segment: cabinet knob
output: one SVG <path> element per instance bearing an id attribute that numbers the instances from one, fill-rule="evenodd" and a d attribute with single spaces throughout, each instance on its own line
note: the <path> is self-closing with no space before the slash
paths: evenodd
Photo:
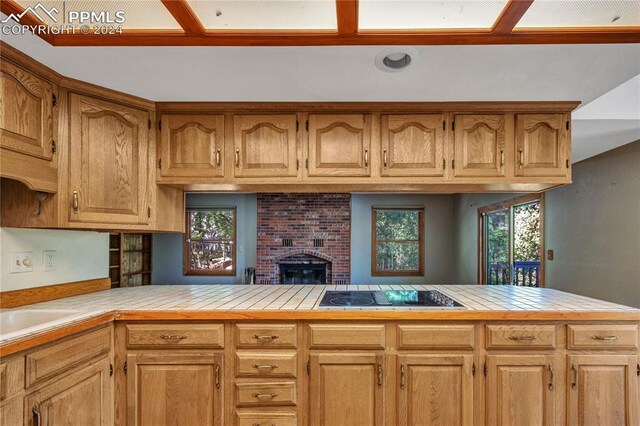
<path id="1" fill-rule="evenodd" d="M 266 341 L 274 340 L 280 337 L 278 336 L 280 335 L 259 335 L 255 334 L 257 335 L 253 335 L 253 339 L 254 338 L 258 340 L 268 340 Z"/>
<path id="2" fill-rule="evenodd" d="M 239 167 L 240 157 L 239 149 L 236 149 L 235 156 L 235 163 L 237 169 Z"/>
<path id="3" fill-rule="evenodd" d="M 272 399 L 278 397 L 278 396 L 280 394 L 276 393 L 263 394 L 255 392 L 257 393 L 252 393 L 252 397 L 259 399 Z"/>
<path id="4" fill-rule="evenodd" d="M 367 167 L 368 167 L 369 159 L 368 151 L 369 150 L 365 149 L 364 154 L 364 166 Z"/>
<path id="5" fill-rule="evenodd" d="M 387 153 L 387 149 L 383 150 L 383 159 L 384 167 L 387 168 L 388 164 Z"/>
<path id="6" fill-rule="evenodd" d="M 591 338 L 594 340 L 604 341 L 608 341 L 617 340 L 619 336 L 615 335 L 603 335 L 605 336 L 599 335 L 593 335 Z"/>
<path id="7" fill-rule="evenodd" d="M 509 339 L 515 341 L 531 341 L 536 340 L 536 337 L 532 335 L 528 335 L 524 336 L 510 336 Z"/>
<path id="8" fill-rule="evenodd" d="M 73 191 L 72 200 L 72 207 L 75 213 L 76 212 L 78 211 L 79 200 L 77 199 L 79 198 L 78 193 L 77 191 Z"/>
<path id="9" fill-rule="evenodd" d="M 217 149 L 216 152 L 216 165 L 219 166 L 220 166 L 221 149 Z"/>
<path id="10" fill-rule="evenodd" d="M 252 367 L 259 370 L 267 369 L 271 369 L 271 370 L 275 369 L 279 367 L 279 365 L 275 364 L 267 364 L 263 365 L 253 364 Z"/>

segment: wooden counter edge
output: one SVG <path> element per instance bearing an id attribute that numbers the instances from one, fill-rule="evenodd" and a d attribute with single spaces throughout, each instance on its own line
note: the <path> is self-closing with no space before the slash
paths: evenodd
<path id="1" fill-rule="evenodd" d="M 111 281 L 109 277 L 103 278 L 79 281 L 61 284 L 43 286 L 3 292 L 0 292 L 0 309 L 4 309 L 17 307 L 53 300 L 89 293 L 111 289 Z"/>

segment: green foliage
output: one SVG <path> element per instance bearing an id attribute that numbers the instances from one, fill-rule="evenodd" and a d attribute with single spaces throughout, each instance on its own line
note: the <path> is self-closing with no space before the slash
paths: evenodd
<path id="1" fill-rule="evenodd" d="M 539 202 L 515 206 L 513 209 L 514 219 L 514 260 L 519 261 L 540 261 L 540 206 Z"/>
<path id="2" fill-rule="evenodd" d="M 398 270 L 396 271 L 418 270 L 420 260 L 419 237 L 420 211 L 416 210 L 377 210 L 375 227 L 376 231 L 376 242 L 377 246 L 376 267 L 379 270 Z"/>
<path id="3" fill-rule="evenodd" d="M 188 245 L 189 251 L 189 261 L 191 269 L 208 270 L 233 269 L 234 234 L 235 209 L 214 209 L 212 210 L 194 210 L 189 212 L 191 226 L 189 230 L 190 241 Z"/>

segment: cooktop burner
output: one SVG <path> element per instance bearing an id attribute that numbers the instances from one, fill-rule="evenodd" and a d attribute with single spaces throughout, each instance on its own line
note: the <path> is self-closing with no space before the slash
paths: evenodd
<path id="1" fill-rule="evenodd" d="M 347 291 L 343 292 L 331 291 L 326 293 L 321 303 L 321 306 L 327 305 L 334 306 L 368 306 L 375 305 L 375 301 L 371 292 L 353 292 Z"/>
<path id="2" fill-rule="evenodd" d="M 320 302 L 320 307 L 381 307 L 400 308 L 404 307 L 419 308 L 431 308 L 464 309 L 464 306 L 455 300 L 439 291 L 435 290 L 420 291 L 416 290 L 389 290 L 385 291 L 327 291 Z"/>

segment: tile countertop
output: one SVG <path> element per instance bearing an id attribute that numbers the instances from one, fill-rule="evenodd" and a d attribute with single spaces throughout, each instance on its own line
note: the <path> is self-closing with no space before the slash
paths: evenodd
<path id="1" fill-rule="evenodd" d="M 87 315 L 48 327 L 41 327 L 3 340 L 0 333 L 0 354 L 5 355 L 28 347 L 27 341 L 36 336 L 48 333 L 61 338 L 60 328 L 68 327 L 75 332 L 84 328 L 77 325 L 82 322 L 91 326 L 115 320 L 298 320 L 486 320 L 629 320 L 640 321 L 640 310 L 630 307 L 551 289 L 503 286 L 448 285 L 170 285 L 114 289 L 25 306 L 13 309 L 38 309 L 83 310 Z M 462 303 L 467 309 L 373 308 L 322 308 L 317 306 L 325 290 L 425 290 L 436 289 Z"/>

